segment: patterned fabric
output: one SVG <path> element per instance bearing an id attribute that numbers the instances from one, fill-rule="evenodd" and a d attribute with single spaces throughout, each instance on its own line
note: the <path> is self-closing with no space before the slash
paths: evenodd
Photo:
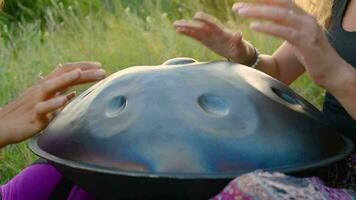
<path id="1" fill-rule="evenodd" d="M 327 178 L 324 180 L 328 186 L 330 186 L 340 188 L 346 188 L 351 189 L 355 191 L 356 189 L 356 154 L 354 154 L 347 159 L 332 165 L 328 171 Z"/>
<path id="2" fill-rule="evenodd" d="M 212 200 L 268 200 L 301 199 L 310 200 L 347 200 L 356 199 L 356 154 L 352 154 L 349 158 L 334 164 L 327 168 L 326 172 L 322 170 L 319 174 L 317 170 L 314 174 L 322 178 L 326 183 L 326 184 L 320 179 L 316 177 L 304 178 L 291 177 L 280 173 L 272 173 L 259 170 L 239 177 L 229 183 L 222 192 L 213 198 Z"/>
<path id="3" fill-rule="evenodd" d="M 324 185 L 324 183 L 319 179 L 315 177 L 307 178 L 298 178 L 289 176 L 279 173 L 273 173 L 261 171 L 259 170 L 239 177 L 234 180 L 219 194 L 211 200 L 285 200 L 299 199 L 310 200 L 349 200 L 356 199 L 356 195 L 355 191 L 351 190 L 330 188 Z"/>

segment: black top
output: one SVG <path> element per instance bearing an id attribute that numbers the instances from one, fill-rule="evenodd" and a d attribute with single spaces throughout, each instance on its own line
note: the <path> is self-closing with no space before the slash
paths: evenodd
<path id="1" fill-rule="evenodd" d="M 327 37 L 332 45 L 336 50 L 340 56 L 350 64 L 356 68 L 356 32 L 351 32 L 345 31 L 342 25 L 344 15 L 349 3 L 349 0 L 336 0 L 333 7 L 331 23 L 327 33 Z M 356 123 L 337 100 L 334 96 L 327 92 L 325 98 L 324 106 L 323 110 L 331 125 L 336 126 L 339 132 L 349 137 L 356 145 Z"/>

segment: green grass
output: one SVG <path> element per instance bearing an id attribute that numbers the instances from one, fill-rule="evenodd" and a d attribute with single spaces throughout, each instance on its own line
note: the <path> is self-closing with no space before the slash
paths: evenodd
<path id="1" fill-rule="evenodd" d="M 0 41 L 0 106 L 4 106 L 19 95 L 25 88 L 33 84 L 40 73 L 46 74 L 53 69 L 56 64 L 66 62 L 85 60 L 91 60 L 100 61 L 109 74 L 124 68 L 136 65 L 157 65 L 170 58 L 181 56 L 191 57 L 201 61 L 209 61 L 222 59 L 195 41 L 176 34 L 172 26 L 173 21 L 180 18 L 190 18 L 195 11 L 202 10 L 216 15 L 232 28 L 243 30 L 245 38 L 249 40 L 254 44 L 264 53 L 271 53 L 281 44 L 280 40 L 251 32 L 247 27 L 246 22 L 242 23 L 229 11 L 232 1 L 209 0 L 193 1 L 184 0 L 158 1 L 107 1 L 93 0 L 91 5 L 82 5 L 81 1 L 73 1 L 73 5 L 69 7 L 62 4 L 53 3 L 43 11 L 45 20 L 34 20 L 30 22 L 18 23 L 1 27 L 2 37 Z M 12 145 L 0 150 L 0 183 L 5 182 L 36 158 L 27 148 L 25 143 L 18 145 Z M 322 98 L 322 91 L 314 86 L 308 77 L 304 76 L 293 85 L 294 89 L 305 97 L 315 105 L 319 106 Z M 88 86 L 77 88 L 80 92 Z M 111 2 L 110 6 L 102 5 L 106 2 Z M 220 6 L 216 6 L 216 2 L 220 2 Z"/>

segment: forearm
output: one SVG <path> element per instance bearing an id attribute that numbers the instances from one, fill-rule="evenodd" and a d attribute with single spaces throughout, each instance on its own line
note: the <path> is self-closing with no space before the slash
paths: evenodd
<path id="1" fill-rule="evenodd" d="M 259 64 L 256 68 L 257 69 L 275 78 L 288 85 L 297 79 L 300 75 L 304 73 L 305 70 L 303 66 L 296 57 L 293 51 L 293 47 L 289 44 L 285 42 L 281 47 L 276 50 L 273 55 L 260 55 L 261 60 Z"/>
<path id="2" fill-rule="evenodd" d="M 280 80 L 280 76 L 278 68 L 278 64 L 277 59 L 270 55 L 260 55 L 260 61 L 256 68 L 256 69 L 265 73 L 279 80 Z"/>
<path id="3" fill-rule="evenodd" d="M 342 105 L 354 120 L 356 120 L 356 69 L 352 67 L 352 66 L 342 59 L 339 61 L 332 65 L 334 66 L 335 70 L 331 70 L 329 76 L 322 80 L 319 85 L 324 88 L 332 94 Z"/>
<path id="4" fill-rule="evenodd" d="M 4 147 L 9 144 L 9 143 L 6 131 L 4 130 L 3 123 L 2 125 L 0 121 L 0 149 Z"/>
<path id="5" fill-rule="evenodd" d="M 2 122 L 0 122 L 0 149 L 4 147 L 5 145 L 6 147 L 7 141 L 7 140 L 5 132 L 3 129 L 2 124 Z M 2 115 L 3 110 L 4 109 L 0 107 L 0 120 Z"/>
<path id="6" fill-rule="evenodd" d="M 7 145 L 11 144 L 12 142 L 10 141 L 11 137 L 8 137 L 11 135 L 8 129 L 12 126 L 11 125 L 7 119 L 6 113 L 7 114 L 9 109 L 5 108 L 0 108 L 0 149 L 6 146 Z M 13 127 L 14 130 L 17 127 Z"/>

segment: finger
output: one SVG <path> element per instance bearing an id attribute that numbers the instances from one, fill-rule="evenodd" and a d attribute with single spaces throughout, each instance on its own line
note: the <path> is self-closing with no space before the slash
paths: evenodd
<path id="1" fill-rule="evenodd" d="M 47 118 L 50 120 L 51 120 L 59 114 L 60 110 L 61 109 L 58 109 L 52 112 L 47 114 Z M 67 100 L 67 102 L 65 103 L 67 103 L 73 99 L 76 95 L 76 91 L 74 91 L 68 94 L 66 94 Z"/>
<path id="2" fill-rule="evenodd" d="M 96 69 L 92 70 L 88 70 L 81 72 L 81 76 L 80 77 L 73 85 L 76 85 L 81 84 L 88 83 L 100 80 L 106 77 L 106 73 L 105 70 L 101 69 Z M 55 96 L 59 96 L 67 92 L 67 90 L 63 90 L 56 92 Z"/>
<path id="3" fill-rule="evenodd" d="M 56 110 L 46 114 L 47 118 L 50 120 L 51 120 L 59 114 L 60 110 L 61 109 L 58 109 Z M 67 102 L 65 103 L 67 103 L 73 99 L 76 95 L 76 91 L 74 91 L 70 93 L 65 95 L 67 98 Z"/>
<path id="4" fill-rule="evenodd" d="M 64 73 L 78 69 L 83 70 L 81 71 L 89 70 L 98 69 L 102 67 L 101 63 L 97 62 L 76 62 L 72 63 L 68 63 L 62 64 L 61 71 L 62 72 Z"/>
<path id="5" fill-rule="evenodd" d="M 241 41 L 243 37 L 242 34 L 242 32 L 235 32 L 237 33 L 233 34 L 232 40 L 232 44 L 241 45 Z"/>
<path id="6" fill-rule="evenodd" d="M 238 14 L 243 17 L 245 17 L 263 20 L 273 21 L 273 22 L 294 27 L 303 27 L 304 22 L 303 17 L 303 16 L 288 9 L 274 6 L 264 5 L 248 5 L 250 6 L 245 6 L 238 10 Z"/>
<path id="7" fill-rule="evenodd" d="M 71 86 L 77 85 L 80 84 L 92 82 L 100 80 L 104 78 L 106 73 L 103 69 L 97 69 L 95 70 L 89 70 L 81 72 L 82 71 L 76 70 L 62 75 L 62 76 L 49 80 L 48 81 L 43 83 L 43 91 L 46 95 L 48 97 L 52 96 L 53 94 L 60 93 L 64 91 Z"/>
<path id="8" fill-rule="evenodd" d="M 193 18 L 193 19 L 201 22 L 211 27 L 211 28 L 218 29 L 223 29 L 223 26 L 221 22 L 216 18 L 205 13 L 201 12 L 197 12 Z"/>
<path id="9" fill-rule="evenodd" d="M 47 97 L 43 97 L 45 98 L 49 97 L 57 93 L 62 91 L 75 84 L 76 81 L 79 81 L 82 72 L 78 69 L 71 72 L 69 72 L 60 76 L 49 80 L 42 83 L 41 86 L 42 91 L 45 95 Z"/>
<path id="10" fill-rule="evenodd" d="M 245 48 L 243 43 L 242 41 L 243 37 L 241 32 L 237 32 L 233 34 L 232 33 L 231 44 L 232 46 L 233 44 L 236 48 L 237 49 L 243 49 Z"/>
<path id="11" fill-rule="evenodd" d="M 35 105 L 35 111 L 38 116 L 46 116 L 46 115 L 55 111 L 65 105 L 69 100 L 67 96 L 68 95 L 62 95 L 48 100 L 47 101 L 43 101 Z"/>
<path id="12" fill-rule="evenodd" d="M 255 23 L 251 23 L 250 28 L 254 30 L 255 31 L 261 32 L 278 37 L 283 39 L 294 45 L 298 45 L 299 41 L 298 32 L 296 29 L 286 26 L 273 23 L 263 24 L 265 23 L 253 22 Z"/>
<path id="13" fill-rule="evenodd" d="M 92 70 L 82 71 L 81 74 L 80 78 L 75 82 L 75 85 L 80 84 L 92 82 L 100 80 L 104 78 L 105 78 L 106 74 L 105 70 L 101 69 L 96 69 Z"/>
<path id="14" fill-rule="evenodd" d="M 306 12 L 292 1 L 290 0 L 252 0 L 253 3 L 249 3 L 239 2 L 234 4 L 232 8 L 233 11 L 237 13 L 239 10 L 246 6 L 257 5 L 267 5 L 280 7 L 288 9 L 300 14 L 306 14 Z"/>
<path id="15" fill-rule="evenodd" d="M 176 31 L 179 33 L 187 36 L 197 40 L 201 42 L 205 41 L 204 40 L 204 37 L 198 29 L 182 27 L 178 27 L 177 29 L 176 27 Z"/>
<path id="16" fill-rule="evenodd" d="M 244 6 L 244 5 L 249 4 L 262 4 L 273 5 L 281 7 L 290 8 L 295 8 L 295 4 L 290 0 L 250 0 L 251 3 L 239 2 L 235 3 L 232 8 L 233 11 L 236 11 Z"/>
<path id="17" fill-rule="evenodd" d="M 74 92 L 70 92 L 70 93 L 66 95 L 68 101 L 72 100 L 76 95 L 76 91 L 72 91 Z"/>
<path id="18" fill-rule="evenodd" d="M 182 27 L 187 28 L 202 29 L 202 28 L 204 25 L 203 23 L 198 21 L 192 20 L 179 20 L 174 22 L 174 26 L 177 28 Z"/>
<path id="19" fill-rule="evenodd" d="M 285 7 L 289 7 L 292 8 L 290 7 L 294 5 L 293 4 L 292 0 L 252 0 L 252 2 L 257 3 L 273 4 L 276 5 Z"/>
<path id="20" fill-rule="evenodd" d="M 87 61 L 89 62 L 79 62 L 60 64 L 58 65 L 55 70 L 41 80 L 40 82 L 43 82 L 60 75 L 72 71 L 79 69 L 82 71 L 97 69 L 99 69 L 102 67 L 101 63 L 95 62 L 91 62 Z"/>
<path id="21" fill-rule="evenodd" d="M 211 27 L 213 26 L 208 25 L 203 22 L 195 20 L 179 20 L 174 23 L 174 26 L 177 28 L 187 28 L 195 31 L 196 33 L 201 35 L 202 36 L 208 36 L 214 33 L 215 34 L 223 34 L 222 28 L 220 29 L 216 27 Z"/>
<path id="22" fill-rule="evenodd" d="M 201 22 L 192 20 L 179 20 L 174 23 L 177 32 L 182 34 L 193 38 L 199 41 L 204 42 L 206 38 L 212 35 L 212 33 L 214 30 L 208 26 L 203 26 L 205 25 Z"/>

